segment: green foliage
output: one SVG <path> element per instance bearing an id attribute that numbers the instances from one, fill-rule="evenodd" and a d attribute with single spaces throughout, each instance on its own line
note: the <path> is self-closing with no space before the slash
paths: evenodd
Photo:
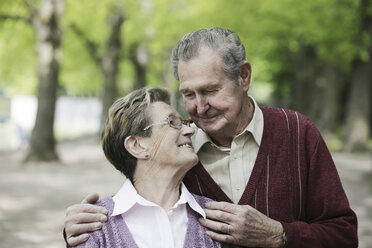
<path id="1" fill-rule="evenodd" d="M 100 55 L 104 51 L 105 43 L 109 33 L 108 25 L 110 13 L 119 5 L 123 6 L 126 18 L 122 28 L 121 38 L 123 42 L 122 59 L 118 81 L 123 92 L 130 90 L 133 84 L 134 72 L 128 56 L 129 48 L 134 44 L 143 44 L 149 49 L 148 84 L 161 85 L 165 74 L 169 72 L 169 60 L 171 49 L 183 35 L 193 30 L 218 26 L 228 28 L 238 33 L 246 47 L 248 59 L 252 62 L 254 80 L 277 89 L 278 95 L 282 97 L 289 94 L 292 81 L 293 68 L 292 63 L 301 44 L 314 46 L 320 59 L 329 62 L 346 71 L 350 70 L 352 62 L 357 58 L 369 59 L 366 50 L 372 40 L 362 29 L 360 15 L 360 0 L 318 0 L 308 1 L 286 0 L 279 1 L 269 0 L 262 1 L 246 0 L 225 1 L 221 0 L 206 0 L 202 1 L 192 0 L 102 0 L 66 0 L 65 13 L 63 21 L 63 59 L 60 77 L 64 94 L 72 95 L 99 95 L 102 85 L 102 76 L 97 65 L 93 62 L 83 41 L 69 28 L 73 23 L 83 30 L 87 37 L 97 45 Z M 0 84 L 14 92 L 25 93 L 35 93 L 37 79 L 33 29 L 22 21 L 0 19 Z M 21 0 L 1 0 L 0 5 L 0 13 L 28 16 L 27 9 Z M 31 1 L 36 7 L 39 1 Z"/>
<path id="2" fill-rule="evenodd" d="M 8 95 L 33 92 L 34 93 L 37 85 L 36 74 L 34 43 L 35 37 L 30 25 L 21 20 L 1 19 L 0 17 L 0 86 L 2 85 L 7 88 Z M 27 12 L 21 1 L 1 1 L 0 8 L 0 13 L 7 8 L 7 15 L 26 16 Z"/>

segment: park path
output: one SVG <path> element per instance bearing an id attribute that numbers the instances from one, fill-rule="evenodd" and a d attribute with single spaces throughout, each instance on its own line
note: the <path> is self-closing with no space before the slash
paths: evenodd
<path id="1" fill-rule="evenodd" d="M 57 248 L 64 247 L 62 232 L 64 218 L 66 209 L 69 205 L 80 202 L 88 193 L 97 192 L 102 196 L 114 194 L 122 184 L 124 177 L 118 172 L 105 160 L 96 138 L 85 138 L 77 141 L 63 142 L 57 147 L 63 163 L 47 163 L 22 165 L 20 161 L 23 155 L 22 151 L 5 154 L 0 154 L 0 248 Z M 341 179 L 352 206 L 358 216 L 360 248 L 372 248 L 372 156 L 362 155 L 354 155 L 337 153 L 333 156 L 338 168 Z"/>

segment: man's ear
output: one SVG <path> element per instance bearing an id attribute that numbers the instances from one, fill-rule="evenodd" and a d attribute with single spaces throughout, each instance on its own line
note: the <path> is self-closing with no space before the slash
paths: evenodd
<path id="1" fill-rule="evenodd" d="M 239 82 L 244 91 L 248 92 L 249 86 L 250 86 L 251 74 L 251 64 L 247 61 L 246 61 L 242 64 L 241 69 L 239 76 Z"/>
<path id="2" fill-rule="evenodd" d="M 146 149 L 143 145 L 141 141 L 142 141 L 142 138 L 140 137 L 133 136 L 129 136 L 125 139 L 124 144 L 124 146 L 127 151 L 133 156 L 138 159 L 147 159 L 149 158 L 149 154 Z"/>

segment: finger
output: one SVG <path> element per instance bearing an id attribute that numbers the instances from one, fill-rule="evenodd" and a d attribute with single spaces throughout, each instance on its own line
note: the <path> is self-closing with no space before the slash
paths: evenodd
<path id="1" fill-rule="evenodd" d="M 67 238 L 67 241 L 70 247 L 75 246 L 84 242 L 89 239 L 89 234 L 83 234 L 75 237 L 71 237 Z"/>
<path id="2" fill-rule="evenodd" d="M 226 223 L 230 223 L 230 224 L 235 221 L 236 217 L 237 216 L 228 212 L 226 212 L 219 210 L 213 210 L 205 209 L 206 217 L 209 219 L 217 220 L 217 221 Z"/>
<path id="3" fill-rule="evenodd" d="M 199 221 L 201 225 L 216 232 L 224 233 L 227 234 L 232 232 L 232 228 L 230 227 L 229 229 L 229 225 L 226 223 L 224 223 L 217 221 L 201 218 L 200 217 Z"/>
<path id="4" fill-rule="evenodd" d="M 98 201 L 99 199 L 99 195 L 97 193 L 94 193 L 87 195 L 82 201 L 81 203 L 88 203 L 92 204 Z"/>
<path id="5" fill-rule="evenodd" d="M 100 206 L 89 204 L 77 204 L 72 206 L 71 206 L 67 209 L 66 214 L 66 216 L 68 216 L 72 214 L 83 213 L 94 213 L 107 215 L 108 214 L 108 210 L 105 208 Z"/>
<path id="6" fill-rule="evenodd" d="M 74 224 L 90 223 L 97 222 L 103 222 L 107 221 L 107 216 L 103 214 L 85 213 L 79 213 L 66 217 L 65 221 L 66 223 L 66 227 L 70 226 Z"/>
<path id="7" fill-rule="evenodd" d="M 238 212 L 242 206 L 239 205 L 226 202 L 225 202 L 209 201 L 211 202 L 207 202 L 205 206 L 207 209 L 214 210 L 220 210 L 226 212 L 232 213 L 233 214 Z"/>
<path id="8" fill-rule="evenodd" d="M 75 237 L 78 235 L 85 234 L 98 230 L 102 228 L 102 223 L 100 222 L 94 222 L 94 223 L 76 224 L 73 225 L 68 228 L 65 229 L 66 233 L 66 237 Z"/>
<path id="9" fill-rule="evenodd" d="M 232 236 L 224 234 L 218 233 L 211 231 L 207 230 L 206 233 L 206 234 L 214 240 L 218 241 L 219 242 L 232 244 L 236 244 L 235 240 Z"/>

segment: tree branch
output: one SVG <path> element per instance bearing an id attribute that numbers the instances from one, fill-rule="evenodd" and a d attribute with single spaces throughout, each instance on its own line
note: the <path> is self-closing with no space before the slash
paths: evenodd
<path id="1" fill-rule="evenodd" d="M 91 58 L 99 65 L 101 64 L 102 58 L 98 53 L 98 47 L 97 43 L 88 38 L 86 34 L 84 33 L 82 29 L 81 29 L 74 23 L 70 25 L 71 30 L 79 37 L 82 39 L 85 44 Z"/>
<path id="2" fill-rule="evenodd" d="M 2 13 L 0 13 L 0 20 L 7 20 L 18 21 L 22 21 L 26 23 L 31 24 L 31 22 L 30 18 L 22 16 L 14 15 L 10 15 Z"/>
<path id="3" fill-rule="evenodd" d="M 26 8 L 27 9 L 30 16 L 29 18 L 31 21 L 33 17 L 37 16 L 37 8 L 35 4 L 36 3 L 31 3 L 30 1 L 24 0 L 23 1 L 23 2 Z"/>

